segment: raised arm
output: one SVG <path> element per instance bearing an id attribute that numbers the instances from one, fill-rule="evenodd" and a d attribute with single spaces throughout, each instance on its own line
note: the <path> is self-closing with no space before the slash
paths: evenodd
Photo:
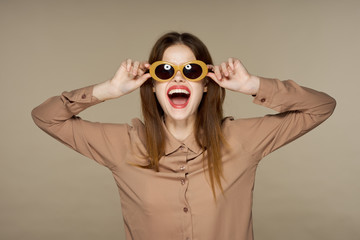
<path id="1" fill-rule="evenodd" d="M 120 97 L 136 89 L 151 76 L 144 73 L 148 64 L 127 60 L 122 63 L 115 75 L 112 79 L 97 85 L 90 86 L 68 92 L 64 92 L 59 96 L 52 97 L 32 110 L 32 116 L 36 125 L 50 135 L 61 142 L 84 155 L 95 160 L 101 164 L 111 168 L 115 165 L 115 154 L 120 157 L 125 154 L 124 150 L 128 149 L 128 132 L 130 127 L 125 124 L 109 124 L 95 123 L 83 120 L 77 116 L 79 113 L 89 107 L 106 100 Z"/>
<path id="2" fill-rule="evenodd" d="M 233 91 L 255 96 L 254 103 L 259 104 L 279 112 L 278 114 L 273 114 L 262 117 L 229 121 L 225 122 L 226 135 L 235 139 L 237 146 L 242 146 L 248 151 L 256 155 L 258 160 L 271 152 L 305 134 L 330 117 L 334 110 L 337 102 L 331 97 L 325 93 L 301 86 L 291 80 L 281 81 L 277 79 L 272 79 L 254 76 L 248 73 L 239 60 L 235 59 L 229 59 L 228 62 L 223 63 L 219 66 L 213 67 L 215 73 L 209 73 L 211 78 L 221 86 Z"/>

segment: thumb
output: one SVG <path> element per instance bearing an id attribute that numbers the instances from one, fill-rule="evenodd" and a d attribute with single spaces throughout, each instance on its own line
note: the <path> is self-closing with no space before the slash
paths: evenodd
<path id="1" fill-rule="evenodd" d="M 216 77 L 215 73 L 210 72 L 206 75 L 209 77 L 214 81 L 220 86 L 221 86 L 221 80 L 220 80 Z"/>
<path id="2" fill-rule="evenodd" d="M 136 80 L 140 83 L 141 86 L 146 80 L 147 80 L 151 77 L 150 73 L 145 73 L 147 74 L 144 74 L 140 77 Z"/>

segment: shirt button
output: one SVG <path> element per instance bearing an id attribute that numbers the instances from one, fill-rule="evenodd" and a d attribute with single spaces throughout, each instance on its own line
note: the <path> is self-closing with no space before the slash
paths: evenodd
<path id="1" fill-rule="evenodd" d="M 181 179 L 181 184 L 184 185 L 185 184 L 185 180 L 183 179 Z"/>
<path id="2" fill-rule="evenodd" d="M 180 166 L 180 170 L 183 171 L 185 170 L 185 166 Z"/>
<path id="3" fill-rule="evenodd" d="M 266 101 L 265 97 L 264 99 L 263 97 L 260 101 L 263 103 Z"/>
<path id="4" fill-rule="evenodd" d="M 184 207 L 183 210 L 186 214 L 188 212 L 188 208 L 186 207 Z"/>
<path id="5" fill-rule="evenodd" d="M 86 97 L 86 94 L 84 94 L 80 97 L 83 99 L 87 98 Z"/>

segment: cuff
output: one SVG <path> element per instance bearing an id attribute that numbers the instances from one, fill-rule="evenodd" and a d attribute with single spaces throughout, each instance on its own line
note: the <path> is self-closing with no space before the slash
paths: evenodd
<path id="1" fill-rule="evenodd" d="M 258 92 L 255 97 L 253 101 L 256 104 L 262 105 L 266 107 L 270 107 L 274 94 L 274 87 L 276 80 L 274 79 L 260 77 L 260 84 Z"/>
<path id="2" fill-rule="evenodd" d="M 91 86 L 90 86 L 78 89 L 68 92 L 63 92 L 61 96 L 61 98 L 64 104 L 70 112 L 71 112 L 75 115 L 87 108 L 104 101 L 102 101 L 93 96 L 93 91 L 94 85 L 93 85 Z"/>
<path id="3" fill-rule="evenodd" d="M 78 89 L 68 92 L 63 92 L 62 95 L 64 97 L 71 103 L 77 102 L 78 103 L 93 103 L 95 104 L 101 102 L 103 102 L 93 96 L 93 91 L 94 85 L 93 85 L 91 86 L 90 86 Z"/>

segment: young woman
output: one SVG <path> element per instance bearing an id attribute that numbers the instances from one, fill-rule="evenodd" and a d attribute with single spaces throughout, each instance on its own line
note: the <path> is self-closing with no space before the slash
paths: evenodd
<path id="1" fill-rule="evenodd" d="M 114 176 L 120 195 L 126 234 L 126 239 L 173 239 L 227 240 L 231 239 L 248 240 L 253 239 L 252 222 L 252 198 L 256 168 L 260 160 L 271 152 L 306 133 L 328 118 L 335 108 L 335 100 L 324 93 L 300 86 L 291 80 L 283 81 L 254 76 L 249 73 L 238 59 L 231 58 L 215 67 L 205 45 L 196 37 L 190 34 L 171 32 L 161 37 L 154 46 L 147 62 L 140 62 L 129 59 L 123 62 L 113 78 L 105 82 L 69 92 L 50 98 L 32 111 L 33 119 L 38 126 L 50 135 L 84 155 L 109 168 Z M 120 97 L 140 87 L 144 121 L 135 118 L 131 124 L 108 124 L 85 121 L 77 116 L 83 110 L 103 101 Z M 243 119 L 223 118 L 222 106 L 226 89 L 249 95 L 254 97 L 254 103 L 276 110 L 278 114 L 255 118 Z"/>

